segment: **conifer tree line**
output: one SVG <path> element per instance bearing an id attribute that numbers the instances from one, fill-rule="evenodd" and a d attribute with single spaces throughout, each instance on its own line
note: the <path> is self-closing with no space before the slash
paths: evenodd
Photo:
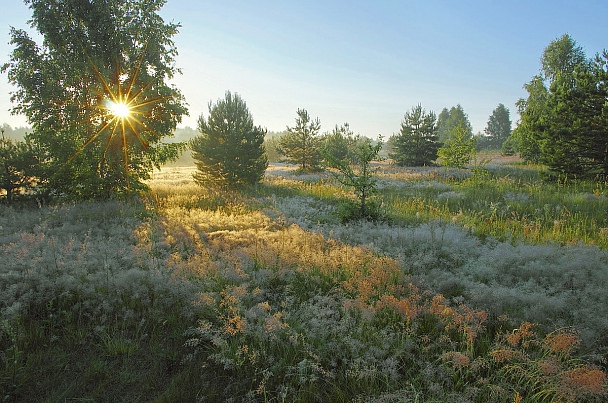
<path id="1" fill-rule="evenodd" d="M 32 12 L 31 27 L 44 38 L 40 45 L 24 30 L 10 28 L 11 57 L 0 69 L 17 89 L 10 95 L 15 106 L 12 111 L 27 118 L 32 130 L 23 138 L 2 137 L 0 144 L 0 184 L 7 200 L 24 191 L 36 192 L 40 195 L 73 199 L 106 199 L 143 190 L 152 170 L 179 157 L 181 153 L 191 152 L 198 168 L 195 179 L 200 185 L 234 187 L 256 184 L 262 179 L 270 157 L 294 164 L 306 172 L 344 165 L 335 161 L 357 164 L 362 144 L 374 147 L 379 143 L 353 133 L 348 122 L 322 134 L 320 121 L 303 108 L 296 111 L 295 122 L 280 136 L 269 139 L 265 128 L 256 126 L 244 100 L 236 93 L 226 92 L 225 98 L 209 104 L 208 114 L 199 116 L 197 136 L 191 141 L 171 141 L 177 126 L 188 112 L 183 94 L 168 81 L 180 72 L 174 63 L 178 51 L 172 38 L 179 32 L 180 24 L 165 22 L 158 13 L 167 0 L 83 2 L 76 0 L 26 0 Z M 544 164 L 558 176 L 596 177 L 608 175 L 608 109 L 606 80 L 608 60 L 606 51 L 590 59 L 569 35 L 565 35 L 549 43 L 542 56 L 540 72 L 524 85 L 529 97 L 517 102 L 520 119 L 513 133 L 508 109 L 501 103 L 494 110 L 483 133 L 473 134 L 468 116 L 460 104 L 436 113 L 417 105 L 405 112 L 399 131 L 388 138 L 385 149 L 395 164 L 403 166 L 441 164 L 458 167 L 466 166 L 476 149 L 485 148 L 520 154 L 525 160 Z"/>

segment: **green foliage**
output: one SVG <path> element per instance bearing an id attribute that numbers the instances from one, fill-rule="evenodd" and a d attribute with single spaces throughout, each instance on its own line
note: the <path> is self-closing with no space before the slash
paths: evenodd
<path id="1" fill-rule="evenodd" d="M 486 135 L 483 148 L 488 149 L 501 149 L 503 143 L 511 136 L 511 122 L 508 109 L 501 103 L 494 110 L 488 121 L 484 132 Z"/>
<path id="2" fill-rule="evenodd" d="M 0 143 L 0 189 L 6 190 L 6 199 L 8 204 L 11 204 L 15 192 L 31 190 L 36 184 L 41 173 L 39 169 L 42 162 L 42 157 L 40 152 L 31 141 L 27 140 L 23 141 L 15 141 L 5 138 L 3 133 Z"/>
<path id="3" fill-rule="evenodd" d="M 501 151 L 502 155 L 508 156 L 512 156 L 516 154 L 518 152 L 518 148 L 515 140 L 513 136 L 509 136 L 503 143 L 501 147 Z"/>
<path id="4" fill-rule="evenodd" d="M 252 116 L 245 103 L 238 94 L 232 94 L 228 91 L 223 99 L 218 100 L 215 105 L 209 104 L 209 115 L 206 120 L 201 114 L 198 121 L 198 129 L 201 134 L 190 142 L 194 160 L 198 170 L 194 175 L 195 181 L 201 185 L 224 186 L 232 188 L 242 185 L 251 185 L 257 183 L 261 180 L 268 165 L 268 159 L 265 153 L 264 144 L 265 129 L 254 125 Z"/>
<path id="5" fill-rule="evenodd" d="M 351 131 L 348 123 L 345 123 L 341 126 L 336 125 L 332 132 L 323 135 L 322 152 L 323 157 L 327 160 L 329 159 L 339 161 L 351 159 L 351 150 L 355 140 L 353 132 Z"/>
<path id="6" fill-rule="evenodd" d="M 444 143 L 453 137 L 454 137 L 456 130 L 459 126 L 462 126 L 466 132 L 466 137 L 468 138 L 472 137 L 473 133 L 472 126 L 467 115 L 461 105 L 459 103 L 458 105 L 449 109 L 444 108 L 437 118 L 437 132 L 440 143 Z"/>
<path id="7" fill-rule="evenodd" d="M 264 146 L 269 162 L 275 163 L 281 161 L 281 155 L 277 150 L 279 147 L 280 137 L 286 134 L 287 132 L 276 133 L 274 132 L 268 132 L 264 140 Z"/>
<path id="8" fill-rule="evenodd" d="M 542 162 L 549 166 L 551 170 L 561 176 L 589 177 L 594 178 L 598 176 L 605 179 L 608 175 L 608 102 L 608 73 L 606 69 L 608 62 L 608 53 L 604 52 L 603 56 L 598 56 L 590 68 L 585 64 L 580 65 L 570 74 L 563 73 L 550 87 L 551 97 L 549 103 L 553 118 L 550 125 L 543 135 L 542 147 Z"/>
<path id="9" fill-rule="evenodd" d="M 378 221 L 383 219 L 382 208 L 382 200 L 376 197 L 372 197 L 365 200 L 365 209 L 362 209 L 361 200 L 354 200 L 348 199 L 343 201 L 338 205 L 337 212 L 340 222 L 344 224 L 354 221 L 362 220 L 373 221 Z"/>
<path id="10" fill-rule="evenodd" d="M 419 104 L 410 111 L 406 112 L 401 127 L 400 133 L 392 138 L 393 152 L 388 155 L 400 166 L 422 166 L 429 165 L 438 158 L 437 152 L 441 145 L 438 139 L 437 132 L 436 117 L 433 112 L 426 113 Z"/>
<path id="11" fill-rule="evenodd" d="M 349 203 L 339 213 L 343 222 L 358 219 L 376 220 L 380 218 L 380 203 L 376 200 L 370 199 L 373 195 L 377 193 L 377 180 L 375 175 L 379 168 L 371 168 L 371 162 L 378 159 L 378 154 L 384 143 L 380 140 L 377 144 L 373 145 L 370 139 L 365 138 L 353 151 L 352 160 L 345 156 L 341 159 L 336 158 L 330 154 L 326 155 L 329 166 L 337 169 L 340 173 L 338 177 L 339 182 L 346 186 L 353 188 L 358 201 L 355 206 Z"/>
<path id="12" fill-rule="evenodd" d="M 560 38 L 553 40 L 544 50 L 541 60 L 543 78 L 550 83 L 555 82 L 564 73 L 568 74 L 573 72 L 579 66 L 587 63 L 587 57 L 582 47 L 578 46 L 575 40 L 569 34 L 563 34 Z"/>
<path id="13" fill-rule="evenodd" d="M 168 82 L 177 72 L 174 62 L 177 51 L 171 38 L 178 32 L 179 24 L 165 24 L 158 13 L 165 0 L 148 1 L 138 0 L 126 2 L 115 0 L 99 2 L 85 2 L 74 0 L 27 1 L 32 11 L 31 26 L 43 36 L 43 42 L 40 46 L 26 31 L 12 28 L 10 33 L 13 50 L 10 61 L 2 66 L 2 72 L 8 72 L 8 80 L 18 88 L 11 96 L 16 105 L 12 111 L 25 115 L 34 128 L 31 138 L 49 158 L 45 174 L 50 192 L 81 198 L 107 197 L 144 187 L 143 182 L 155 166 L 177 157 L 176 148 L 163 145 L 162 140 L 173 133 L 177 124 L 187 112 L 182 94 Z M 111 115 L 108 102 L 119 102 L 129 100 L 133 117 L 117 118 Z"/>
<path id="14" fill-rule="evenodd" d="M 322 143 L 322 138 L 318 135 L 321 127 L 318 117 L 312 121 L 306 109 L 297 109 L 296 125 L 292 128 L 287 128 L 288 133 L 280 137 L 279 144 L 277 151 L 286 157 L 287 162 L 299 165 L 301 172 L 313 172 L 321 169 L 322 157 L 321 151 Z"/>
<path id="15" fill-rule="evenodd" d="M 542 60 L 543 76 L 536 76 L 525 87 L 529 94 L 527 99 L 518 101 L 521 123 L 513 134 L 522 157 L 528 161 L 546 164 L 551 171 L 551 176 L 564 177 L 606 177 L 608 173 L 608 124 L 605 101 L 608 96 L 608 87 L 606 87 L 608 54 L 598 55 L 593 62 L 586 60 L 584 52 L 569 35 L 564 36 L 551 42 L 544 52 Z"/>
<path id="16" fill-rule="evenodd" d="M 520 121 L 517 127 L 513 132 L 511 137 L 513 138 L 521 157 L 526 161 L 534 163 L 540 162 L 541 156 L 541 149 L 539 139 L 539 134 L 545 131 L 549 124 L 550 116 L 548 109 L 549 92 L 544 85 L 542 78 L 536 75 L 531 81 L 524 86 L 529 95 L 527 99 L 522 99 L 518 100 L 517 105 L 520 116 Z"/>
<path id="17" fill-rule="evenodd" d="M 463 126 L 458 126 L 454 131 L 454 136 L 449 140 L 438 150 L 438 154 L 440 157 L 440 164 L 450 168 L 463 168 L 468 164 L 469 164 L 476 152 L 475 145 L 475 139 L 468 136 L 467 129 Z"/>

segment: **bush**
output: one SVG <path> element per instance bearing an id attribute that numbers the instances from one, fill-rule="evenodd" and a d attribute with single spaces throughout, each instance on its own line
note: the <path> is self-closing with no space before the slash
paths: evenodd
<path id="1" fill-rule="evenodd" d="M 359 202 L 349 199 L 341 203 L 338 207 L 337 213 L 342 223 L 347 223 L 351 221 L 361 220 L 378 221 L 382 219 L 383 215 L 381 210 L 382 202 L 379 198 L 371 198 L 366 200 L 366 208 L 363 213 Z"/>

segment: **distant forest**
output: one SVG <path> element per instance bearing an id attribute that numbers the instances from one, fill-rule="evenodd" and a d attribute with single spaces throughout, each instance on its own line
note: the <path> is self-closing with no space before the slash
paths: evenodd
<path id="1" fill-rule="evenodd" d="M 165 138 L 165 142 L 169 143 L 184 142 L 188 142 L 192 139 L 200 134 L 197 129 L 188 126 L 181 128 L 177 128 L 173 137 L 169 137 Z M 278 138 L 285 134 L 286 131 L 277 132 L 271 131 L 267 131 L 266 138 L 267 145 L 266 149 L 270 162 L 276 162 L 281 159 L 275 149 L 275 147 L 278 142 Z M 4 137 L 9 139 L 22 141 L 27 133 L 31 132 L 31 127 L 12 127 L 5 122 L 0 128 L 3 132 Z M 194 161 L 189 150 L 185 150 L 178 160 L 168 164 L 170 166 L 187 166 L 194 165 Z"/>
<path id="2" fill-rule="evenodd" d="M 20 141 L 24 140 L 25 134 L 30 132 L 32 128 L 26 127 L 18 127 L 14 128 L 9 125 L 5 123 L 0 127 L 0 130 L 5 138 Z"/>
<path id="3" fill-rule="evenodd" d="M 5 137 L 6 138 L 14 140 L 24 140 L 24 136 L 32 130 L 30 127 L 18 127 L 12 128 L 9 124 L 5 123 L 0 126 L 0 129 Z M 191 139 L 199 134 L 197 130 L 187 126 L 183 128 L 177 128 L 175 132 L 175 136 L 172 138 L 166 138 L 166 141 L 170 143 L 181 142 L 187 142 Z"/>

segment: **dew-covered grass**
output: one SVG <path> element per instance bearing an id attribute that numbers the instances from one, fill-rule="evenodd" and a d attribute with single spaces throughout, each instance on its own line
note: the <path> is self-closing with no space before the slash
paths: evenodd
<path id="1" fill-rule="evenodd" d="M 385 221 L 342 224 L 335 210 L 349 194 L 329 174 L 299 175 L 290 166 L 273 165 L 261 185 L 238 193 L 206 189 L 193 184 L 191 167 L 167 167 L 153 176 L 150 192 L 137 201 L 71 204 L 33 209 L 0 208 L 0 387 L 4 401 L 215 401 L 483 402 L 606 401 L 606 355 L 608 256 L 601 236 L 605 223 L 606 189 L 603 184 L 543 184 L 529 168 L 501 163 L 488 167 L 488 177 L 472 180 L 467 171 L 448 171 L 442 168 L 404 169 L 382 163 L 380 181 Z"/>

